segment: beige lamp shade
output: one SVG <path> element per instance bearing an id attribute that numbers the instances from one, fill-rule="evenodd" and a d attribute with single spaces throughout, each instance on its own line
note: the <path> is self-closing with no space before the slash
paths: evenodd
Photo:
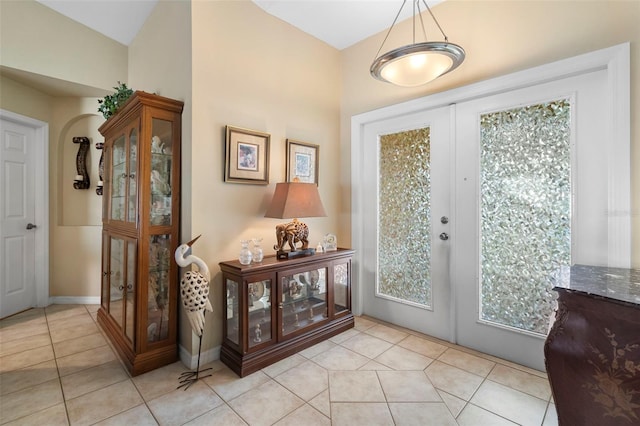
<path id="1" fill-rule="evenodd" d="M 293 218 L 312 217 L 323 217 L 327 216 L 320 198 L 317 185 L 313 183 L 289 182 L 285 183 L 277 183 L 274 195 L 271 203 L 265 214 L 265 217 L 285 219 Z"/>

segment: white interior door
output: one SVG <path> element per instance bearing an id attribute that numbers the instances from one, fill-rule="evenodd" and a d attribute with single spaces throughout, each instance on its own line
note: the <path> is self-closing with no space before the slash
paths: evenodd
<path id="1" fill-rule="evenodd" d="M 367 124 L 364 129 L 363 172 L 363 248 L 364 252 L 361 282 L 363 296 L 362 313 L 400 325 L 447 340 L 451 338 L 449 269 L 449 244 L 447 240 L 450 225 L 448 221 L 450 202 L 450 108 L 444 107 L 382 120 Z"/>
<path id="2" fill-rule="evenodd" d="M 608 232 L 608 186 L 607 101 L 607 70 L 601 70 L 461 103 L 456 106 L 457 148 L 455 190 L 456 194 L 455 265 L 457 343 L 544 371 L 543 346 L 555 302 L 552 277 L 559 267 L 574 264 L 609 265 Z"/>
<path id="3" fill-rule="evenodd" d="M 0 122 L 1 129 L 0 164 L 0 176 L 2 176 L 2 186 L 0 190 L 0 272 L 0 295 L 0 319 L 37 305 L 36 292 L 35 235 L 39 228 L 34 228 L 35 222 L 35 165 L 34 156 L 36 129 L 3 118 Z"/>

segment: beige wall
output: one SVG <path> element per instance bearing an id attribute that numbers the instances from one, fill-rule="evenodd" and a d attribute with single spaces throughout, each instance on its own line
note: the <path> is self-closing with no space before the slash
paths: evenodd
<path id="1" fill-rule="evenodd" d="M 468 1 L 448 0 L 433 8 L 434 13 L 451 41 L 464 47 L 468 56 L 459 69 L 427 85 L 416 88 L 400 88 L 375 80 L 369 76 L 369 66 L 384 37 L 382 33 L 342 51 L 343 83 L 341 110 L 341 141 L 342 147 L 341 170 L 349 171 L 350 160 L 350 119 L 353 115 L 502 75 L 630 41 L 631 45 L 631 106 L 632 240 L 632 265 L 640 268 L 640 176 L 640 1 Z M 383 50 L 406 44 L 410 33 L 406 24 L 403 31 L 393 31 Z M 343 215 L 347 215 L 350 210 L 350 174 L 342 173 Z M 425 15 L 427 25 L 433 25 L 431 18 Z M 344 234 L 350 229 L 345 219 Z"/>
<path id="2" fill-rule="evenodd" d="M 60 79 L 102 89 L 111 89 L 118 80 L 125 80 L 127 73 L 127 47 L 104 36 L 32 0 L 11 1 L 1 0 L 0 8 L 0 65 Z"/>
<path id="3" fill-rule="evenodd" d="M 100 297 L 101 259 L 102 205 L 102 196 L 97 195 L 95 191 L 98 180 L 98 164 L 101 152 L 95 148 L 95 143 L 104 139 L 97 131 L 97 127 L 105 120 L 97 111 L 97 98 L 54 97 L 52 101 L 51 118 L 49 122 L 50 140 L 50 297 Z M 90 149 L 87 155 L 87 165 L 90 171 L 91 187 L 86 190 L 77 190 L 73 188 L 73 178 L 76 173 L 75 160 L 78 146 L 71 141 L 74 136 L 86 136 L 90 138 Z"/>
<path id="4" fill-rule="evenodd" d="M 132 88 L 180 100 L 185 103 L 182 115 L 181 178 L 181 233 L 183 241 L 188 241 L 191 234 L 192 212 L 191 200 L 192 188 L 192 92 L 191 3 L 186 1 L 171 1 L 158 3 L 140 31 L 129 47 L 129 81 Z M 192 353 L 197 351 L 195 340 L 183 311 L 180 306 L 179 337 L 181 346 Z"/>
<path id="5" fill-rule="evenodd" d="M 194 254 L 206 260 L 214 278 L 212 288 L 214 304 L 213 321 L 207 320 L 205 349 L 220 344 L 222 315 L 221 284 L 218 262 L 237 258 L 241 238 L 262 237 L 266 254 L 274 254 L 275 226 L 283 220 L 263 218 L 277 182 L 285 181 L 285 142 L 290 138 L 320 145 L 319 189 L 328 217 L 305 219 L 311 229 L 310 242 L 315 246 L 325 233 L 338 230 L 338 214 L 340 207 L 339 158 L 341 154 L 339 142 L 340 60 L 338 51 L 267 14 L 250 1 L 192 2 L 193 76 L 192 206 L 192 235 L 204 234 L 194 247 Z M 223 183 L 225 124 L 271 133 L 270 166 L 270 184 L 266 186 Z"/>
<path id="6" fill-rule="evenodd" d="M 101 208 L 102 198 L 95 193 L 99 156 L 94 143 L 102 139 L 96 127 L 105 120 L 97 112 L 97 98 L 68 98 L 48 95 L 4 76 L 0 79 L 0 108 L 41 120 L 49 123 L 49 198 L 50 202 L 49 291 L 51 297 L 100 297 Z M 111 90 L 116 83 L 127 79 L 127 47 L 87 28 L 34 1 L 0 1 L 0 65 L 31 73 L 33 77 L 53 78 L 62 83 L 77 83 L 87 87 Z M 91 147 L 88 159 L 91 172 L 91 189 L 79 191 L 72 188 L 77 146 L 72 143 L 72 136 L 90 136 Z"/>

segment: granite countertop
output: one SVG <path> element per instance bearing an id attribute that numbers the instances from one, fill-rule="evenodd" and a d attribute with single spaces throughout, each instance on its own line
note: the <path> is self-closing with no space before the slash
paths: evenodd
<path id="1" fill-rule="evenodd" d="M 554 289 L 566 289 L 603 297 L 640 306 L 640 269 L 613 268 L 583 265 L 575 265 L 570 267 L 562 267 L 552 279 L 554 285 Z"/>

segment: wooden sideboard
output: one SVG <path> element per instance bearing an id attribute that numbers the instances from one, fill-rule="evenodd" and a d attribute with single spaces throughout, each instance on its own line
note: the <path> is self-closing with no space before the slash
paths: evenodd
<path id="1" fill-rule="evenodd" d="M 558 271 L 554 289 L 559 294 L 556 318 L 545 343 L 545 363 L 557 410 L 559 426 L 588 425 L 640 425 L 640 270 L 575 265 Z"/>
<path id="2" fill-rule="evenodd" d="M 266 256 L 261 263 L 242 265 L 236 260 L 220 263 L 223 279 L 223 298 L 226 302 L 223 326 L 223 340 L 220 359 L 239 375 L 243 377 L 310 346 L 329 338 L 354 326 L 354 317 L 351 311 L 351 262 L 354 251 L 347 248 L 334 251 L 280 261 L 274 256 Z"/>

